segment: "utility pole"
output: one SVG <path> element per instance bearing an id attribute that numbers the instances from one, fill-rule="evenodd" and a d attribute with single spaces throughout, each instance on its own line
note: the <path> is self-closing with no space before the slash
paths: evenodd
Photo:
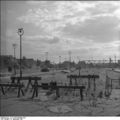
<path id="1" fill-rule="evenodd" d="M 112 60 L 110 56 L 109 58 L 109 66 L 112 67 L 112 66 L 111 63 L 112 65 Z"/>
<path id="2" fill-rule="evenodd" d="M 16 56 L 15 51 L 17 44 L 14 43 L 13 45 L 14 53 L 14 72 L 15 76 L 16 74 L 15 62 Z"/>
<path id="3" fill-rule="evenodd" d="M 69 59 L 69 69 L 71 72 L 71 51 L 68 51 Z"/>
<path id="4" fill-rule="evenodd" d="M 80 63 L 80 59 L 79 62 L 79 75 L 80 77 L 80 72 L 81 68 Z"/>
<path id="5" fill-rule="evenodd" d="M 116 64 L 116 55 L 114 55 L 115 62 Z"/>
<path id="6" fill-rule="evenodd" d="M 47 62 L 48 58 L 48 52 L 45 52 L 46 60 Z"/>
<path id="7" fill-rule="evenodd" d="M 80 64 L 80 60 L 79 56 L 77 56 L 78 60 L 78 71 L 79 69 L 78 73 L 79 71 L 79 77 L 80 75 L 81 65 Z"/>
<path id="8" fill-rule="evenodd" d="M 61 60 L 61 56 L 59 56 L 59 68 L 60 70 Z"/>

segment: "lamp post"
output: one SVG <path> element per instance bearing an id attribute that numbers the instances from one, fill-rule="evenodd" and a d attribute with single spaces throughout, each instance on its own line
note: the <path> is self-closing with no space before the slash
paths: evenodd
<path id="1" fill-rule="evenodd" d="M 15 53 L 16 45 L 18 45 L 14 43 L 13 45 L 14 53 L 14 74 L 16 74 L 15 64 L 15 60 L 16 56 Z"/>
<path id="2" fill-rule="evenodd" d="M 18 34 L 20 37 L 20 77 L 22 77 L 22 70 L 21 66 L 22 54 L 22 36 L 24 33 L 24 32 L 23 28 L 19 28 L 18 30 Z"/>

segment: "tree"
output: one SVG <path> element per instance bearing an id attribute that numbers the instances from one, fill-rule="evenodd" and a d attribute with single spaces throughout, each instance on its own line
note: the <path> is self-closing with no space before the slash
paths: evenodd
<path id="1" fill-rule="evenodd" d="M 45 67 L 49 67 L 48 68 L 52 67 L 52 65 L 50 61 L 48 60 L 47 59 L 44 63 Z"/>
<path id="2" fill-rule="evenodd" d="M 38 67 L 41 65 L 41 61 L 37 59 L 36 64 Z"/>

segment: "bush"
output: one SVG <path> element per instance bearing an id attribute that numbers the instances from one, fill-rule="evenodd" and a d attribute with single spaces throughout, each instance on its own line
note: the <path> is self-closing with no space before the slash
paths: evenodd
<path id="1" fill-rule="evenodd" d="M 49 69 L 48 68 L 45 68 L 41 69 L 41 72 L 49 72 Z"/>
<path id="2" fill-rule="evenodd" d="M 8 72 L 12 72 L 12 67 L 8 67 Z"/>

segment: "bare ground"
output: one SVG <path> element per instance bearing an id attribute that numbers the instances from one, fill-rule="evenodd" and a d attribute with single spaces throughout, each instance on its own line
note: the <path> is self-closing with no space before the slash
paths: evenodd
<path id="1" fill-rule="evenodd" d="M 61 90 L 61 97 L 56 100 L 55 99 L 55 94 L 49 95 L 51 96 L 46 96 L 46 90 L 39 90 L 39 96 L 36 98 L 32 100 L 30 98 L 32 94 L 30 90 L 28 91 L 24 97 L 17 98 L 16 95 L 17 95 L 17 91 L 16 90 L 12 91 L 8 91 L 6 95 L 5 96 L 1 95 L 1 115 L 4 116 L 119 116 L 120 114 L 120 89 L 114 89 L 109 99 L 107 99 L 104 97 L 100 99 L 101 98 L 97 98 L 96 105 L 96 107 L 92 106 L 90 102 L 86 97 L 84 100 L 85 101 L 80 101 L 80 97 L 76 91 L 76 95 L 74 92 L 74 91 L 68 93 L 68 95 L 65 95 L 63 90 L 62 92 Z M 100 75 L 100 79 L 97 82 L 97 90 L 98 92 L 102 90 L 104 91 L 106 75 L 106 70 L 104 69 L 83 69 L 81 72 L 81 74 L 98 74 Z M 42 81 L 39 82 L 47 82 L 53 80 L 63 84 L 68 83 L 68 79 L 66 78 L 66 74 L 60 73 L 55 73 L 55 75 L 48 74 L 44 75 L 39 75 L 42 76 Z M 110 72 L 108 73 L 110 77 L 116 78 L 120 78 L 119 73 Z M 10 82 L 8 77 L 4 77 L 3 82 Z M 77 72 L 75 71 L 73 74 L 74 74 Z"/>

